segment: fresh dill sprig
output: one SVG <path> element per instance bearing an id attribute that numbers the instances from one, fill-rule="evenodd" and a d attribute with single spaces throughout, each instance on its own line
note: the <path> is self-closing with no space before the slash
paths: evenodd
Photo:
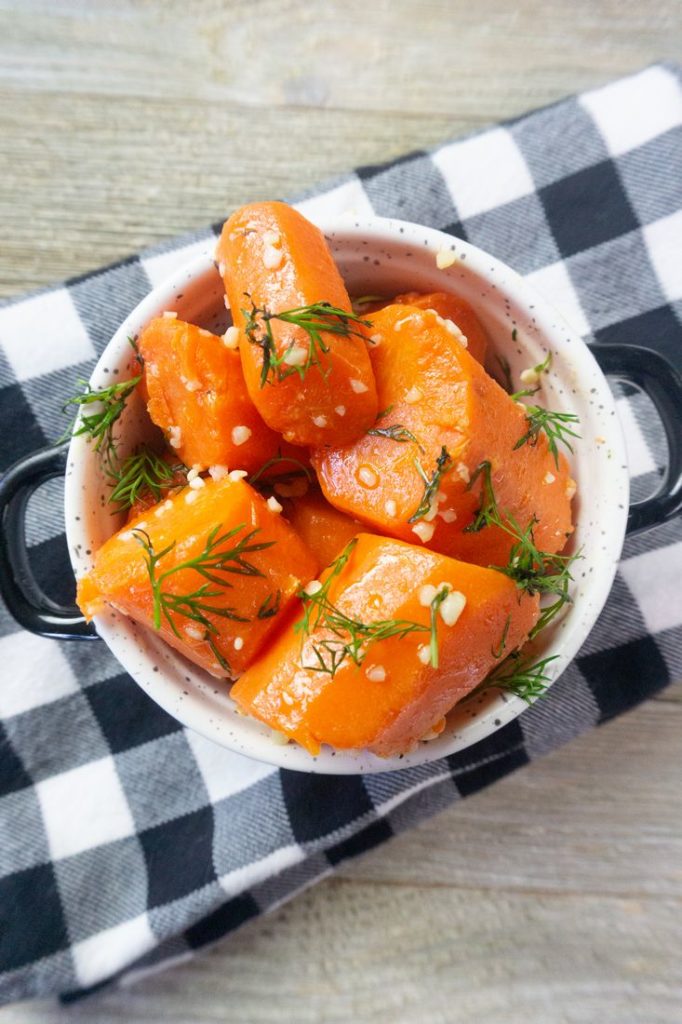
<path id="1" fill-rule="evenodd" d="M 108 501 L 116 506 L 115 512 L 124 511 L 133 507 L 139 498 L 146 493 L 150 493 L 155 502 L 160 500 L 162 492 L 184 487 L 187 468 L 182 463 L 170 464 L 152 449 L 144 444 L 138 451 L 132 453 L 117 466 L 110 467 L 109 474 L 114 484 Z M 180 474 L 184 475 L 178 480 Z"/>
<path id="2" fill-rule="evenodd" d="M 260 386 L 264 387 L 270 376 L 280 381 L 297 372 L 302 380 L 311 366 L 321 366 L 321 355 L 329 353 L 329 347 L 322 334 L 331 334 L 345 337 L 356 336 L 365 339 L 365 335 L 351 325 L 371 326 L 371 322 L 361 318 L 354 313 L 341 309 L 325 301 L 275 313 L 264 307 L 258 307 L 253 303 L 250 311 L 242 310 L 245 321 L 244 331 L 249 342 L 261 348 L 263 352 Z M 271 322 L 277 321 L 299 327 L 308 336 L 308 348 L 299 361 L 299 351 L 301 347 L 295 339 L 279 356 Z M 247 298 L 252 302 L 250 294 L 245 293 Z"/>
<path id="3" fill-rule="evenodd" d="M 518 651 L 511 655 L 466 696 L 463 703 L 491 689 L 502 690 L 522 699 L 529 704 L 545 694 L 551 678 L 545 671 L 548 664 L 556 659 L 556 655 L 534 662 L 529 658 L 523 658 Z"/>
<path id="4" fill-rule="evenodd" d="M 209 532 L 203 548 L 197 555 L 176 563 L 163 571 L 159 571 L 159 563 L 176 548 L 176 540 L 157 553 L 148 533 L 142 529 L 133 528 L 133 535 L 142 547 L 152 592 L 154 628 L 158 630 L 164 618 L 177 638 L 182 638 L 173 615 L 181 616 L 201 626 L 206 632 L 205 640 L 219 632 L 207 615 L 213 615 L 241 622 L 249 621 L 229 607 L 217 606 L 213 602 L 233 586 L 225 574 L 260 576 L 264 575 L 252 562 L 248 561 L 247 556 L 272 546 L 275 541 L 251 543 L 259 531 L 257 527 L 226 547 L 245 526 L 241 524 L 223 533 L 219 524 Z M 164 589 L 164 584 L 175 574 L 189 570 L 198 573 L 206 582 L 186 594 L 178 594 Z"/>
<path id="5" fill-rule="evenodd" d="M 248 477 L 248 482 L 252 487 L 261 479 L 266 471 L 273 466 L 282 463 L 292 464 L 298 468 L 288 473 L 279 474 L 275 477 L 268 478 L 267 482 L 273 482 L 277 481 L 281 482 L 285 479 L 301 476 L 305 476 L 309 483 L 312 482 L 312 476 L 308 467 L 303 463 L 294 457 L 282 455 L 280 448 L 275 456 L 273 456 L 264 462 L 255 473 Z"/>
<path id="6" fill-rule="evenodd" d="M 144 359 L 141 354 L 138 345 L 137 338 L 132 336 L 128 336 L 127 340 L 132 349 L 133 349 L 135 361 L 136 361 L 141 369 L 144 367 Z"/>
<path id="7" fill-rule="evenodd" d="M 464 528 L 464 532 L 477 532 L 487 526 L 497 526 L 514 539 L 507 566 L 490 566 L 512 579 L 520 589 L 531 595 L 538 594 L 550 594 L 556 597 L 555 602 L 542 610 L 541 615 L 530 636 L 534 637 L 551 622 L 565 604 L 570 602 L 569 585 L 572 580 L 570 569 L 574 561 L 580 557 L 580 553 L 568 556 L 541 551 L 536 545 L 533 532 L 538 521 L 533 517 L 524 529 L 509 512 L 500 511 L 493 488 L 490 462 L 483 461 L 472 475 L 467 489 L 471 489 L 478 478 L 482 476 L 481 503 L 471 524 Z"/>
<path id="8" fill-rule="evenodd" d="M 440 454 L 437 458 L 435 469 L 431 477 L 427 475 L 419 459 L 415 458 L 414 463 L 425 485 L 425 489 L 419 507 L 408 520 L 408 523 L 415 523 L 430 512 L 432 500 L 439 490 L 442 477 L 450 468 L 452 464 L 452 459 L 446 447 L 442 446 Z"/>
<path id="9" fill-rule="evenodd" d="M 376 420 L 379 421 L 390 413 L 394 409 L 394 404 L 391 404 L 385 408 L 377 413 Z"/>
<path id="10" fill-rule="evenodd" d="M 383 296 L 378 295 L 368 294 L 352 299 L 352 304 L 354 311 L 359 312 L 360 308 L 371 304 L 378 301 L 385 301 Z"/>
<path id="11" fill-rule="evenodd" d="M 104 388 L 93 389 L 89 382 L 80 379 L 76 382 L 83 389 L 80 393 L 68 399 L 62 408 L 65 413 L 69 406 L 76 406 L 80 413 L 59 440 L 59 444 L 70 437 L 85 435 L 93 445 L 95 451 L 102 454 L 111 462 L 115 453 L 115 445 L 113 439 L 113 427 L 124 411 L 127 400 L 141 380 L 141 375 L 137 375 L 129 380 L 116 383 Z M 86 412 L 91 406 L 95 407 L 92 411 Z"/>
<path id="12" fill-rule="evenodd" d="M 510 396 L 513 391 L 513 382 L 511 372 L 511 368 L 509 362 L 505 356 L 497 354 L 496 359 L 500 367 L 504 380 L 504 388 Z"/>
<path id="13" fill-rule="evenodd" d="M 403 638 L 411 633 L 425 632 L 430 634 L 430 660 L 433 667 L 438 667 L 437 612 L 450 590 L 444 586 L 434 597 L 431 603 L 431 620 L 430 625 L 402 619 L 389 619 L 364 622 L 346 614 L 331 601 L 329 595 L 331 587 L 347 563 L 357 542 L 354 538 L 331 564 L 325 581 L 314 592 L 302 591 L 299 596 L 303 603 L 304 615 L 294 626 L 294 631 L 305 637 L 318 629 L 325 629 L 333 635 L 311 646 L 316 660 L 315 664 L 302 666 L 307 669 L 328 674 L 333 677 L 341 665 L 349 658 L 356 666 L 361 666 L 372 644 L 392 638 Z"/>
<path id="14" fill-rule="evenodd" d="M 568 424 L 579 424 L 579 417 L 571 413 L 554 412 L 536 405 L 528 405 L 525 410 L 526 420 L 528 427 L 527 431 L 515 444 L 513 450 L 517 450 L 527 443 L 532 446 L 536 444 L 541 431 L 547 435 L 549 449 L 553 456 L 557 469 L 559 465 L 559 458 L 558 443 L 565 445 L 568 450 L 574 452 L 568 437 L 580 438 L 579 434 L 574 431 Z"/>
<path id="15" fill-rule="evenodd" d="M 276 616 L 280 610 L 281 598 L 281 592 L 279 589 L 274 593 L 268 594 L 259 607 L 256 617 L 261 620 L 267 619 Z"/>
<path id="16" fill-rule="evenodd" d="M 497 648 L 491 648 L 491 654 L 497 661 L 501 658 L 507 646 L 507 638 L 511 622 L 511 613 L 507 615 L 500 640 L 498 643 Z"/>
<path id="17" fill-rule="evenodd" d="M 386 427 L 375 427 L 367 431 L 368 435 L 383 437 L 399 442 L 412 442 L 418 445 L 423 452 L 423 448 L 417 438 L 411 431 L 401 424 L 393 424 Z"/>

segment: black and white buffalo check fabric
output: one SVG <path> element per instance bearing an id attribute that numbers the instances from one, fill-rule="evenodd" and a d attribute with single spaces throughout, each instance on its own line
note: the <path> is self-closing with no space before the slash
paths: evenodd
<path id="1" fill-rule="evenodd" d="M 58 644 L 21 632 L 5 611 L 0 612 L 0 989 L 4 1001 L 41 994 L 77 995 L 123 974 L 142 974 L 219 938 L 328 873 L 342 860 L 369 849 L 587 729 L 631 707 L 682 674 L 682 519 L 627 542 L 610 601 L 579 656 L 547 697 L 489 739 L 444 761 L 397 773 L 365 777 L 319 777 L 277 770 L 229 753 L 181 727 L 148 699 L 102 645 Z M 332 215 L 350 208 L 422 222 L 467 239 L 515 266 L 593 343 L 643 343 L 682 363 L 682 96 L 678 68 L 662 65 L 426 153 L 414 153 L 388 164 L 362 168 L 301 198 L 302 211 Z M 51 442 L 65 428 L 60 406 L 78 377 L 87 377 L 99 352 L 130 309 L 173 269 L 212 244 L 218 226 L 28 297 L 9 301 L 0 308 L 0 466 Z M 29 536 L 37 572 L 49 592 L 66 599 L 73 590 L 63 544 L 59 486 L 53 482 L 33 498 Z M 635 498 L 651 492 L 660 479 L 666 446 L 647 400 L 630 389 L 617 394 L 627 438 Z"/>

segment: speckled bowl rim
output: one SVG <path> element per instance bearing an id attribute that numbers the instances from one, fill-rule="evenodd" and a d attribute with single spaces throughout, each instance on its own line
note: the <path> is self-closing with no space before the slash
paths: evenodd
<path id="1" fill-rule="evenodd" d="M 565 371 L 559 382 L 570 377 L 584 392 L 589 382 L 594 420 L 600 432 L 598 448 L 588 440 L 576 444 L 573 465 L 584 474 L 599 477 L 602 499 L 598 520 L 589 525 L 603 535 L 598 552 L 567 616 L 540 647 L 539 657 L 555 656 L 549 672 L 553 683 L 578 652 L 594 624 L 608 596 L 622 550 L 629 497 L 629 482 L 623 437 L 609 385 L 588 348 L 561 316 L 510 267 L 474 246 L 431 228 L 393 219 L 341 216 L 330 222 L 315 219 L 342 260 L 344 250 L 362 244 L 366 255 L 406 246 L 434 260 L 437 252 L 451 249 L 456 256 L 454 267 L 442 271 L 442 288 L 457 291 L 457 268 L 467 260 L 467 274 L 481 277 L 512 309 L 524 311 L 535 340 L 528 354 L 551 350 Z M 238 753 L 282 768 L 327 774 L 363 774 L 404 769 L 431 762 L 470 747 L 519 716 L 528 706 L 517 697 L 492 696 L 469 720 L 400 757 L 380 759 L 367 752 L 335 752 L 325 747 L 316 758 L 295 744 L 278 745 L 265 727 L 236 713 L 220 682 L 202 673 L 137 624 L 109 610 L 94 619 L 99 634 L 125 670 L 163 708 L 185 726 Z M 130 362 L 129 336 L 134 335 L 154 316 L 173 306 L 178 295 L 192 283 L 214 284 L 215 266 L 208 250 L 153 289 L 121 325 L 105 349 L 90 379 L 95 388 L 111 382 L 110 368 Z M 65 517 L 68 546 L 75 575 L 80 577 L 91 565 L 93 542 L 87 523 L 93 499 L 87 482 L 93 454 L 82 436 L 73 439 L 68 452 L 65 488 Z M 181 664 L 174 677 L 169 667 L 175 660 Z M 608 451 L 609 459 L 598 458 Z"/>

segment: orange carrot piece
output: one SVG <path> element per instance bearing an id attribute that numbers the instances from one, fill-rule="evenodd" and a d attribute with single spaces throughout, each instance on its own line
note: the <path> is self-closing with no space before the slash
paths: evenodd
<path id="1" fill-rule="evenodd" d="M 244 328 L 252 304 L 273 314 L 324 302 L 350 313 L 352 309 L 349 297 L 322 233 L 294 209 L 280 202 L 264 202 L 242 207 L 226 221 L 216 251 L 235 325 L 240 329 L 240 351 L 248 392 L 266 423 L 294 445 L 348 443 L 362 434 L 372 423 L 377 411 L 375 383 L 367 350 L 366 333 L 362 325 L 351 322 L 352 335 L 344 336 L 322 331 L 321 337 L 328 352 L 318 352 L 319 363 L 301 371 L 289 362 L 271 372 L 262 387 L 264 349 L 247 339 Z M 270 320 L 278 358 L 289 352 L 294 360 L 309 356 L 311 339 L 301 326 Z"/>
<path id="2" fill-rule="evenodd" d="M 159 317 L 149 323 L 138 339 L 138 348 L 144 360 L 143 391 L 147 396 L 147 406 L 150 417 L 165 433 L 169 444 L 180 460 L 190 467 L 197 465 L 204 469 L 216 465 L 253 472 L 281 449 L 283 454 L 295 451 L 265 424 L 247 393 L 238 352 L 225 347 L 223 339 L 206 330 L 175 318 Z"/>
<path id="3" fill-rule="evenodd" d="M 327 566 L 356 534 L 362 530 L 362 525 L 356 520 L 344 514 L 329 503 L 319 491 L 311 491 L 301 496 L 288 499 L 280 496 L 280 492 L 276 486 L 275 491 L 284 505 L 284 514 L 304 543 L 318 560 L 320 566 Z"/>
<path id="4" fill-rule="evenodd" d="M 433 309 L 444 319 L 453 321 L 467 339 L 467 347 L 469 354 L 484 366 L 488 342 L 487 334 L 474 310 L 469 303 L 451 293 L 441 292 L 426 293 L 410 292 L 396 296 L 394 304 L 410 305 L 422 309 Z"/>
<path id="5" fill-rule="evenodd" d="M 315 755 L 323 743 L 339 749 L 367 749 L 383 757 L 407 752 L 433 729 L 439 731 L 447 711 L 484 679 L 497 662 L 493 650 L 504 639 L 505 654 L 522 645 L 539 616 L 539 597 L 521 593 L 505 575 L 393 540 L 361 533 L 346 564 L 330 584 L 329 599 L 345 615 L 366 622 L 401 619 L 430 627 L 429 599 L 447 583 L 451 588 L 450 605 L 443 604 L 437 618 L 438 668 L 429 664 L 429 630 L 377 641 L 366 648 L 360 667 L 348 656 L 333 673 L 321 671 L 315 649 L 329 657 L 322 644 L 339 639 L 327 628 L 316 626 L 306 638 L 293 630 L 301 616 L 301 608 L 291 607 L 286 624 L 270 646 L 232 688 L 231 695 L 241 709 L 298 742 Z"/>
<path id="6" fill-rule="evenodd" d="M 226 560 L 223 568 L 211 573 L 216 579 L 208 579 L 193 567 L 180 569 L 160 582 L 161 591 L 175 597 L 192 594 L 204 585 L 208 588 L 200 602 L 205 617 L 215 632 L 172 607 L 169 612 L 174 628 L 162 614 L 159 636 L 214 676 L 236 676 L 250 664 L 279 623 L 297 592 L 315 573 L 318 564 L 287 522 L 269 508 L 265 500 L 246 483 L 226 478 L 220 481 L 207 480 L 198 490 L 189 487 L 139 516 L 106 542 L 97 553 L 92 571 L 78 583 L 78 604 L 88 620 L 99 613 L 108 603 L 146 626 L 154 627 L 154 601 L 145 551 L 139 540 L 146 536 L 157 556 L 171 545 L 175 545 L 161 557 L 155 571 L 157 581 L 164 572 L 200 555 L 217 528 L 215 554 L 227 553 L 238 544 L 267 546 L 244 552 L 242 562 Z"/>
<path id="7" fill-rule="evenodd" d="M 502 529 L 489 525 L 477 532 L 464 532 L 481 504 L 482 476 L 469 488 L 471 479 L 482 462 L 490 462 L 493 488 L 500 511 L 510 513 L 523 529 L 536 519 L 534 531 L 537 547 L 551 553 L 562 550 L 572 529 L 570 500 L 575 487 L 563 455 L 557 466 L 543 434 L 515 450 L 516 443 L 527 433 L 528 425 L 524 412 L 483 369 L 434 313 L 394 304 L 373 315 L 373 329 L 383 340 L 371 351 L 381 407 L 391 410 L 379 419 L 373 429 L 404 428 L 416 441 L 367 434 L 352 445 L 316 449 L 311 457 L 327 500 L 344 512 L 365 522 L 371 529 L 414 543 L 423 542 L 439 552 L 481 565 L 506 565 L 513 540 Z M 433 479 L 439 458 L 446 464 L 425 515 L 415 519 L 426 492 L 425 479 Z"/>

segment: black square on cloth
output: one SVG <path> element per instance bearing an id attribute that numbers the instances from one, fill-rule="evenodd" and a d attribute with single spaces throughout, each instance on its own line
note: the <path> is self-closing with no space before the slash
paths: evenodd
<path id="1" fill-rule="evenodd" d="M 360 776 L 325 776 L 283 770 L 280 774 L 282 789 L 292 831 L 297 842 L 302 843 L 315 842 L 373 811 L 373 807 Z"/>
<path id="2" fill-rule="evenodd" d="M 335 866 L 347 858 L 352 858 L 368 851 L 393 837 L 394 833 L 387 819 L 381 819 L 374 822 L 354 835 L 332 846 L 326 851 L 326 855 L 331 865 Z"/>
<path id="3" fill-rule="evenodd" d="M 565 258 L 637 229 L 639 224 L 612 160 L 606 160 L 541 188 L 538 193 L 544 207 L 546 217 L 561 254 Z"/>
<path id="4" fill-rule="evenodd" d="M 666 304 L 638 315 L 605 327 L 595 332 L 595 337 L 598 342 L 608 344 L 632 344 L 654 349 L 667 358 L 675 365 L 682 350 L 682 325 L 670 306 Z"/>
<path id="5" fill-rule="evenodd" d="M 530 761 L 524 745 L 524 736 L 518 719 L 514 719 L 508 725 L 461 752 L 451 755 L 446 759 L 451 770 L 453 779 L 461 796 L 467 796 L 484 788 Z"/>
<path id="6" fill-rule="evenodd" d="M 12 746 L 2 722 L 0 722 L 0 797 L 32 785 L 33 781 L 25 769 L 22 762 Z"/>
<path id="7" fill-rule="evenodd" d="M 592 690 L 600 712 L 600 724 L 632 707 L 664 688 L 669 683 L 669 675 L 665 661 L 653 637 L 644 636 L 617 647 L 597 652 L 576 659 L 580 670 Z"/>
<path id="8" fill-rule="evenodd" d="M 62 533 L 41 542 L 29 548 L 29 561 L 38 584 L 51 599 L 65 606 L 74 605 L 76 596 L 76 584 L 69 557 L 65 534 Z"/>
<path id="9" fill-rule="evenodd" d="M 0 880 L 0 961 L 4 972 L 43 958 L 68 946 L 67 931 L 53 868 L 49 863 L 7 875 Z"/>
<path id="10" fill-rule="evenodd" d="M 117 753 L 180 730 L 182 725 L 157 705 L 125 672 L 92 685 L 85 692 L 93 711 L 113 753 Z"/>
<path id="11" fill-rule="evenodd" d="M 196 811 L 141 832 L 139 837 L 144 852 L 148 876 L 148 904 L 150 908 L 172 902 L 214 881 L 216 877 L 213 865 L 213 812 L 210 806 Z"/>
<path id="12" fill-rule="evenodd" d="M 191 949 L 196 949 L 223 937 L 260 913 L 260 908 L 253 898 L 247 893 L 239 896 L 224 904 L 215 911 L 199 921 L 185 932 L 184 936 Z"/>
<path id="13" fill-rule="evenodd" d="M 10 384 L 0 388 L 0 468 L 4 470 L 25 456 L 47 445 L 47 440 L 36 419 L 20 385 Z M 13 424 L 21 424 L 21 429 L 12 429 Z"/>

